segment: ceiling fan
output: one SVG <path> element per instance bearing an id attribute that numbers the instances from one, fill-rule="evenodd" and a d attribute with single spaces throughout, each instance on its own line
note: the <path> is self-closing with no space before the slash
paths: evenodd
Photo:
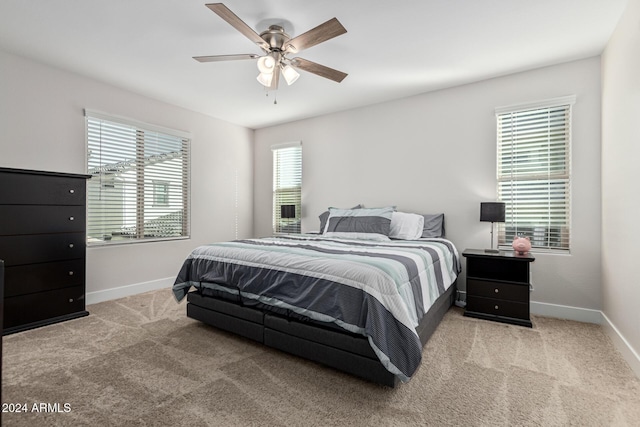
<path id="1" fill-rule="evenodd" d="M 266 53 L 262 56 L 255 54 L 245 54 L 202 56 L 193 57 L 200 62 L 209 62 L 251 59 L 258 59 L 257 63 L 260 73 L 256 79 L 269 90 L 277 90 L 281 73 L 290 86 L 300 76 L 296 69 L 300 69 L 340 83 L 348 74 L 299 57 L 288 58 L 287 55 L 296 53 L 348 32 L 337 19 L 333 18 L 306 32 L 293 38 L 284 32 L 284 27 L 277 25 L 272 25 L 266 30 L 258 34 L 222 3 L 214 3 L 205 5 L 257 45 Z"/>

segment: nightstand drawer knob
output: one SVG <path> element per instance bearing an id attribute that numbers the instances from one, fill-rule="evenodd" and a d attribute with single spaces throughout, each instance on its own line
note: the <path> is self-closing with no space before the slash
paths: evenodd
<path id="1" fill-rule="evenodd" d="M 72 216 L 73 217 L 69 217 L 70 222 L 71 221 L 74 221 L 74 217 Z"/>
<path id="2" fill-rule="evenodd" d="M 69 303 L 73 303 L 74 301 L 71 297 L 69 300 Z"/>
<path id="3" fill-rule="evenodd" d="M 497 310 L 499 309 L 499 306 L 497 305 L 496 304 L 494 308 L 496 309 L 494 310 Z"/>
<path id="4" fill-rule="evenodd" d="M 499 293 L 499 289 L 497 288 L 495 288 L 494 291 L 495 293 Z"/>
<path id="5" fill-rule="evenodd" d="M 74 272 L 73 271 L 69 271 L 68 274 L 69 276 L 73 276 L 74 274 Z"/>
<path id="6" fill-rule="evenodd" d="M 70 189 L 69 192 L 70 194 L 74 194 L 75 192 L 75 190 L 74 189 Z"/>
<path id="7" fill-rule="evenodd" d="M 74 246 L 74 244 L 72 243 L 68 245 L 70 247 L 68 248 L 73 248 Z"/>

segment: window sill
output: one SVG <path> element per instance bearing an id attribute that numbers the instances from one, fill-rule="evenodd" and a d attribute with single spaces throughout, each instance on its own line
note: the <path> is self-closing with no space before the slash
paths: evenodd
<path id="1" fill-rule="evenodd" d="M 146 243 L 159 242 L 163 242 L 177 240 L 186 240 L 190 239 L 190 236 L 178 236 L 176 237 L 167 237 L 151 238 L 137 239 L 133 238 L 129 239 L 116 239 L 107 241 L 94 239 L 88 239 L 87 244 L 87 248 L 98 247 L 116 246 Z"/>

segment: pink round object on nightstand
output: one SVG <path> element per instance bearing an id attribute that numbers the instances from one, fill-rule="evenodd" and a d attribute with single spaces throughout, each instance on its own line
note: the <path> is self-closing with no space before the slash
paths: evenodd
<path id="1" fill-rule="evenodd" d="M 529 237 L 520 236 L 516 236 L 513 241 L 512 246 L 514 250 L 515 251 L 519 254 L 522 255 L 530 251 L 531 247 L 531 243 Z"/>

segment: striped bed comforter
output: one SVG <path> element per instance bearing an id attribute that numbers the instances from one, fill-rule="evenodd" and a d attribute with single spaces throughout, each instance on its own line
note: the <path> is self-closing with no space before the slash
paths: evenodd
<path id="1" fill-rule="evenodd" d="M 185 261 L 173 286 L 173 291 L 178 301 L 182 300 L 191 287 L 208 288 L 231 293 L 270 306 L 288 309 L 317 321 L 330 322 L 348 331 L 366 336 L 371 346 L 385 368 L 406 382 L 421 363 L 422 345 L 415 329 L 421 319 L 438 297 L 453 283 L 461 269 L 457 250 L 449 240 L 441 239 L 375 241 L 329 238 L 318 235 L 290 235 L 270 238 L 239 240 L 202 246 L 195 249 Z"/>

